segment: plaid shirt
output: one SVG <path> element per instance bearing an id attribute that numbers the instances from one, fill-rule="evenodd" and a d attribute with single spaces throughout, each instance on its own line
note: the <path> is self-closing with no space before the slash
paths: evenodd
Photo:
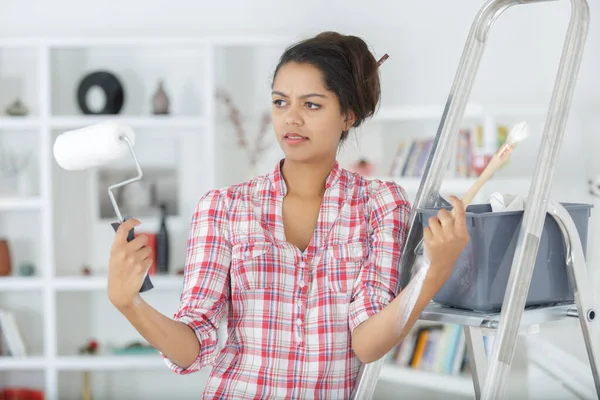
<path id="1" fill-rule="evenodd" d="M 280 170 L 281 161 L 271 173 L 224 189 L 210 191 L 201 198 L 193 217 L 187 248 L 186 269 L 180 306 L 173 318 L 192 327 L 202 347 L 195 362 L 185 370 L 162 355 L 169 368 L 179 374 L 189 374 L 209 365 L 214 365 L 202 398 L 251 399 L 279 398 L 294 399 L 349 399 L 361 364 L 351 348 L 351 333 L 361 323 L 385 307 L 399 291 L 398 263 L 410 206 L 401 187 L 391 182 L 371 181 L 341 168 L 337 162 L 326 180 L 326 189 L 313 239 L 304 252 L 286 241 L 282 216 L 282 203 L 287 190 Z M 225 346 L 218 345 L 218 326 L 225 317 L 227 322 L 228 337 Z"/>

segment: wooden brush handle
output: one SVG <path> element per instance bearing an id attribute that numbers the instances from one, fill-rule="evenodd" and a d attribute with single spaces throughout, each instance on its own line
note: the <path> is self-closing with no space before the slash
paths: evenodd
<path id="1" fill-rule="evenodd" d="M 484 170 L 476 180 L 472 186 L 468 189 L 465 195 L 462 199 L 464 206 L 467 207 L 473 200 L 477 194 L 481 189 L 487 181 L 489 181 L 502 165 L 504 161 L 495 154 Z"/>

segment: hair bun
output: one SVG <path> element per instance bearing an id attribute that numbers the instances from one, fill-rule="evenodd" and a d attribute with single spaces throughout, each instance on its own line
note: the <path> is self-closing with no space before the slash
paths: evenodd
<path id="1" fill-rule="evenodd" d="M 364 120 L 372 116 L 375 112 L 379 103 L 381 92 L 380 84 L 379 67 L 378 62 L 363 39 L 353 35 L 344 35 L 333 32 L 327 32 L 326 35 L 332 35 L 331 39 L 337 38 L 345 53 L 348 64 L 350 68 L 356 89 L 356 94 L 358 98 L 357 104 L 362 105 L 354 110 L 356 117 L 356 121 L 354 127 L 360 126 Z"/>

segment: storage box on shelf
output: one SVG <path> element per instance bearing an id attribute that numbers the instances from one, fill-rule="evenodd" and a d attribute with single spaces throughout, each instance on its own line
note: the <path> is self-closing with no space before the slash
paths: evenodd
<path id="1" fill-rule="evenodd" d="M 155 167 L 175 168 L 178 212 L 168 218 L 172 263 L 169 276 L 152 276 L 155 289 L 143 296 L 166 315 L 172 315 L 178 303 L 184 277 L 174 274 L 183 266 L 190 220 L 200 196 L 210 189 L 238 182 L 256 174 L 269 172 L 282 155 L 266 118 L 270 108 L 270 79 L 280 53 L 292 40 L 285 38 L 145 38 L 0 40 L 0 109 L 20 96 L 30 113 L 23 117 L 0 116 L 0 140 L 11 137 L 30 138 L 37 151 L 37 192 L 30 196 L 0 198 L 0 233 L 9 232 L 17 238 L 16 256 L 19 261 L 31 259 L 36 266 L 35 277 L 0 277 L 0 290 L 7 299 L 25 301 L 30 295 L 39 300 L 27 315 L 25 324 L 38 324 L 28 331 L 38 336 L 25 338 L 34 348 L 33 356 L 22 359 L 0 358 L 0 369 L 18 371 L 6 377 L 8 384 L 34 373 L 49 399 L 66 398 L 80 394 L 83 371 L 91 371 L 95 398 L 109 394 L 98 384 L 110 379 L 111 393 L 131 393 L 131 397 L 144 398 L 144 389 L 155 395 L 160 390 L 172 397 L 176 390 L 182 390 L 180 398 L 201 390 L 208 370 L 198 375 L 180 377 L 169 371 L 157 355 L 115 354 L 110 345 L 121 346 L 142 339 L 109 302 L 106 295 L 106 266 L 114 233 L 110 225 L 116 218 L 108 201 L 107 182 L 99 180 L 100 170 L 64 171 L 52 159 L 52 144 L 58 134 L 109 119 L 119 120 L 133 127 L 137 135 L 136 153 L 145 173 L 145 182 L 151 181 Z M 439 107 L 405 105 L 400 107 L 384 104 L 377 117 L 362 129 L 381 126 L 387 142 L 379 142 L 382 149 L 395 149 L 398 139 L 413 129 L 433 135 L 443 109 Z M 93 84 L 87 92 L 78 93 L 79 84 L 86 75 L 98 71 L 111 72 L 121 84 L 124 101 L 118 115 L 82 115 L 80 101 L 90 108 L 103 108 L 107 96 Z M 381 378 L 405 384 L 422 385 L 437 380 L 450 390 L 469 392 L 472 383 L 460 377 L 386 365 Z M 241 114 L 250 154 L 239 146 L 238 128 L 229 117 L 232 108 L 215 95 L 223 89 Z M 161 80 L 169 100 L 169 115 L 153 115 L 153 97 Z M 131 213 L 143 222 L 135 232 L 157 232 L 159 224 L 158 216 L 145 213 Z M 472 179 L 450 178 L 443 187 L 450 193 L 460 194 L 470 186 Z M 99 355 L 81 355 L 77 350 L 89 340 L 97 340 L 101 350 Z M 418 190 L 419 176 L 394 178 L 412 193 Z M 481 106 L 470 105 L 466 117 L 477 122 L 488 113 Z M 119 168 L 134 166 L 131 159 L 123 159 L 107 167 Z M 135 191 L 127 200 L 141 203 L 147 200 Z M 260 162 L 253 168 L 247 168 L 253 154 Z M 85 265 L 91 269 L 91 276 L 83 275 Z M 107 98 L 118 101 L 119 97 L 110 92 Z M 389 175 L 384 167 L 379 176 Z M 120 201 L 123 212 L 129 206 Z M 27 245 L 24 237 L 34 239 Z"/>

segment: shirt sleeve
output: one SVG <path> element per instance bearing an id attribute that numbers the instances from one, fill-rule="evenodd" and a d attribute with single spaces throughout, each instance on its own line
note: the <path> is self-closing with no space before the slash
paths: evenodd
<path id="1" fill-rule="evenodd" d="M 406 199 L 405 191 L 397 184 L 390 182 L 373 181 L 371 184 L 375 186 L 370 199 L 370 214 L 369 257 L 360 271 L 359 276 L 354 286 L 352 302 L 350 306 L 349 325 L 351 332 L 360 324 L 381 310 L 395 298 L 399 289 L 400 276 L 399 263 L 401 250 L 405 238 L 407 225 L 410 212 L 410 204 Z"/>
<path id="2" fill-rule="evenodd" d="M 174 316 L 174 320 L 183 322 L 192 328 L 200 343 L 200 351 L 195 361 L 187 369 L 177 365 L 161 353 L 168 367 L 178 374 L 189 374 L 197 371 L 211 363 L 216 356 L 218 340 L 218 329 L 221 321 L 225 315 L 229 297 L 229 272 L 231 253 L 231 248 L 228 238 L 228 218 L 224 195 L 218 191 L 214 190 L 208 192 L 200 199 L 194 212 L 188 237 L 185 266 L 183 288 L 179 307 Z"/>

